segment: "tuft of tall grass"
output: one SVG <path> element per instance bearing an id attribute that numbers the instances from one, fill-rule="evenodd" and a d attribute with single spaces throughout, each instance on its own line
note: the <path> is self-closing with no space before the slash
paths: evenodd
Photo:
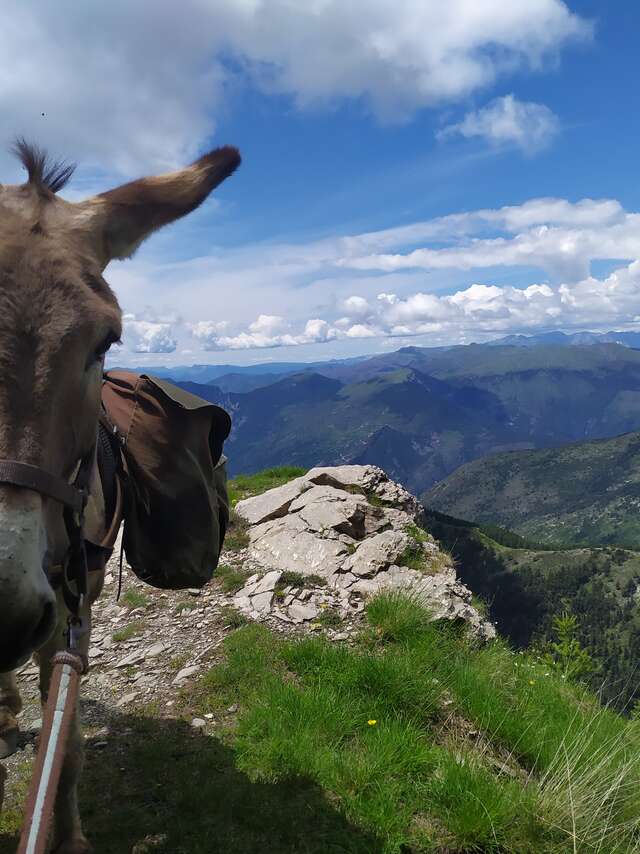
<path id="1" fill-rule="evenodd" d="M 567 848 L 555 850 L 614 852 L 640 851 L 640 742 L 632 727 L 624 726 L 615 731 L 611 724 L 609 710 L 601 709 L 582 729 L 560 744 L 544 771 L 539 782 L 539 801 L 544 819 L 549 826 L 559 829 L 565 837 Z"/>

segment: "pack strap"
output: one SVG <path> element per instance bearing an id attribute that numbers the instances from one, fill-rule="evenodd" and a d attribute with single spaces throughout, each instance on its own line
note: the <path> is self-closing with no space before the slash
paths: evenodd
<path id="1" fill-rule="evenodd" d="M 28 489 L 37 492 L 62 504 L 74 513 L 81 513 L 86 502 L 86 488 L 76 484 L 71 484 L 62 478 L 54 475 L 39 467 L 26 463 L 14 460 L 0 460 L 0 483 L 6 483 Z"/>

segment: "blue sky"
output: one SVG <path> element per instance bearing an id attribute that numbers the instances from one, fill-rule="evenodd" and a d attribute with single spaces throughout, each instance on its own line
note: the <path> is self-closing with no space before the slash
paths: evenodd
<path id="1" fill-rule="evenodd" d="M 178 167 L 217 144 L 235 143 L 243 154 L 243 166 L 195 214 L 151 237 L 131 261 L 112 263 L 105 274 L 119 296 L 128 323 L 118 361 L 138 364 L 323 359 L 400 347 L 484 340 L 517 331 L 636 328 L 640 320 L 640 202 L 638 185 L 637 34 L 640 28 L 640 6 L 627 2 L 525 0 L 510 6 L 496 0 L 399 0 L 393 7 L 384 0 L 184 0 L 178 31 L 173 3 L 157 2 L 153 21 L 144 2 L 75 3 L 13 2 L 12 28 L 0 35 L 0 62 L 7 85 L 0 95 L 4 115 L 16 116 L 8 137 L 20 132 L 79 162 L 78 173 L 65 195 L 74 201 L 130 178 Z M 10 160 L 0 160 L 8 180 L 21 180 Z"/>
<path id="2" fill-rule="evenodd" d="M 231 185 L 221 188 L 220 197 L 232 199 L 237 208 L 226 223 L 225 238 L 232 242 L 295 235 L 305 239 L 325 235 L 375 230 L 460 211 L 519 204 L 535 196 L 555 196 L 570 199 L 613 197 L 630 210 L 640 205 L 640 164 L 640 108 L 638 100 L 640 5 L 621 0 L 583 2 L 567 3 L 569 8 L 594 23 L 594 38 L 566 46 L 553 67 L 541 72 L 521 71 L 442 109 L 420 109 L 404 123 L 380 123 L 362 103 L 344 102 L 327 109 L 297 111 L 286 97 L 266 98 L 249 89 L 243 90 L 219 123 L 216 138 L 238 143 L 246 161 Z M 489 147 L 481 140 L 455 140 L 443 145 L 434 137 L 449 113 L 454 119 L 498 96 L 512 92 L 521 100 L 545 104 L 560 118 L 562 129 L 549 148 L 527 158 L 517 146 Z"/>

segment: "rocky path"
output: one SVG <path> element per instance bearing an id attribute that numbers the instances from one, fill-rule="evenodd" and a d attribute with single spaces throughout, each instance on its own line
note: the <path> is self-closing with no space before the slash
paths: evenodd
<path id="1" fill-rule="evenodd" d="M 223 576 L 215 579 L 202 590 L 162 591 L 140 582 L 125 562 L 121 598 L 117 602 L 118 576 L 118 552 L 117 548 L 108 565 L 104 589 L 93 611 L 93 627 L 89 652 L 90 671 L 82 682 L 82 715 L 85 734 L 93 749 L 106 748 L 115 721 L 122 719 L 122 712 L 148 711 L 156 717 L 186 716 L 193 727 L 205 730 L 216 728 L 216 720 L 190 717 L 184 703 L 184 690 L 219 660 L 224 638 L 246 620 L 234 605 L 235 590 L 223 591 L 223 582 L 230 572 L 237 575 L 236 588 L 252 577 L 246 567 L 250 560 L 246 548 L 223 555 Z M 9 776 L 7 786 L 7 804 L 11 804 L 12 784 L 18 777 L 18 769 L 33 758 L 36 739 L 41 726 L 41 712 L 37 689 L 38 667 L 30 661 L 17 674 L 24 707 L 19 716 L 21 734 L 19 751 L 5 761 Z M 264 615 L 273 629 L 291 634 L 304 630 L 303 623 L 318 613 L 317 608 L 304 610 L 304 600 L 312 592 L 300 590 L 300 620 L 284 622 Z M 350 619 L 342 619 L 338 628 L 315 623 L 313 630 L 322 631 L 338 639 L 346 639 L 359 621 L 361 608 L 357 608 Z"/>

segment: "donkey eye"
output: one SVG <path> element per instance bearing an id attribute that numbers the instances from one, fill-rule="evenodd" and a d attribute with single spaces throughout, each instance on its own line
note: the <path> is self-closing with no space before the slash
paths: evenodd
<path id="1" fill-rule="evenodd" d="M 119 343 L 119 338 L 114 333 L 110 333 L 99 345 L 94 352 L 94 361 L 102 362 L 110 348 L 114 343 Z"/>

